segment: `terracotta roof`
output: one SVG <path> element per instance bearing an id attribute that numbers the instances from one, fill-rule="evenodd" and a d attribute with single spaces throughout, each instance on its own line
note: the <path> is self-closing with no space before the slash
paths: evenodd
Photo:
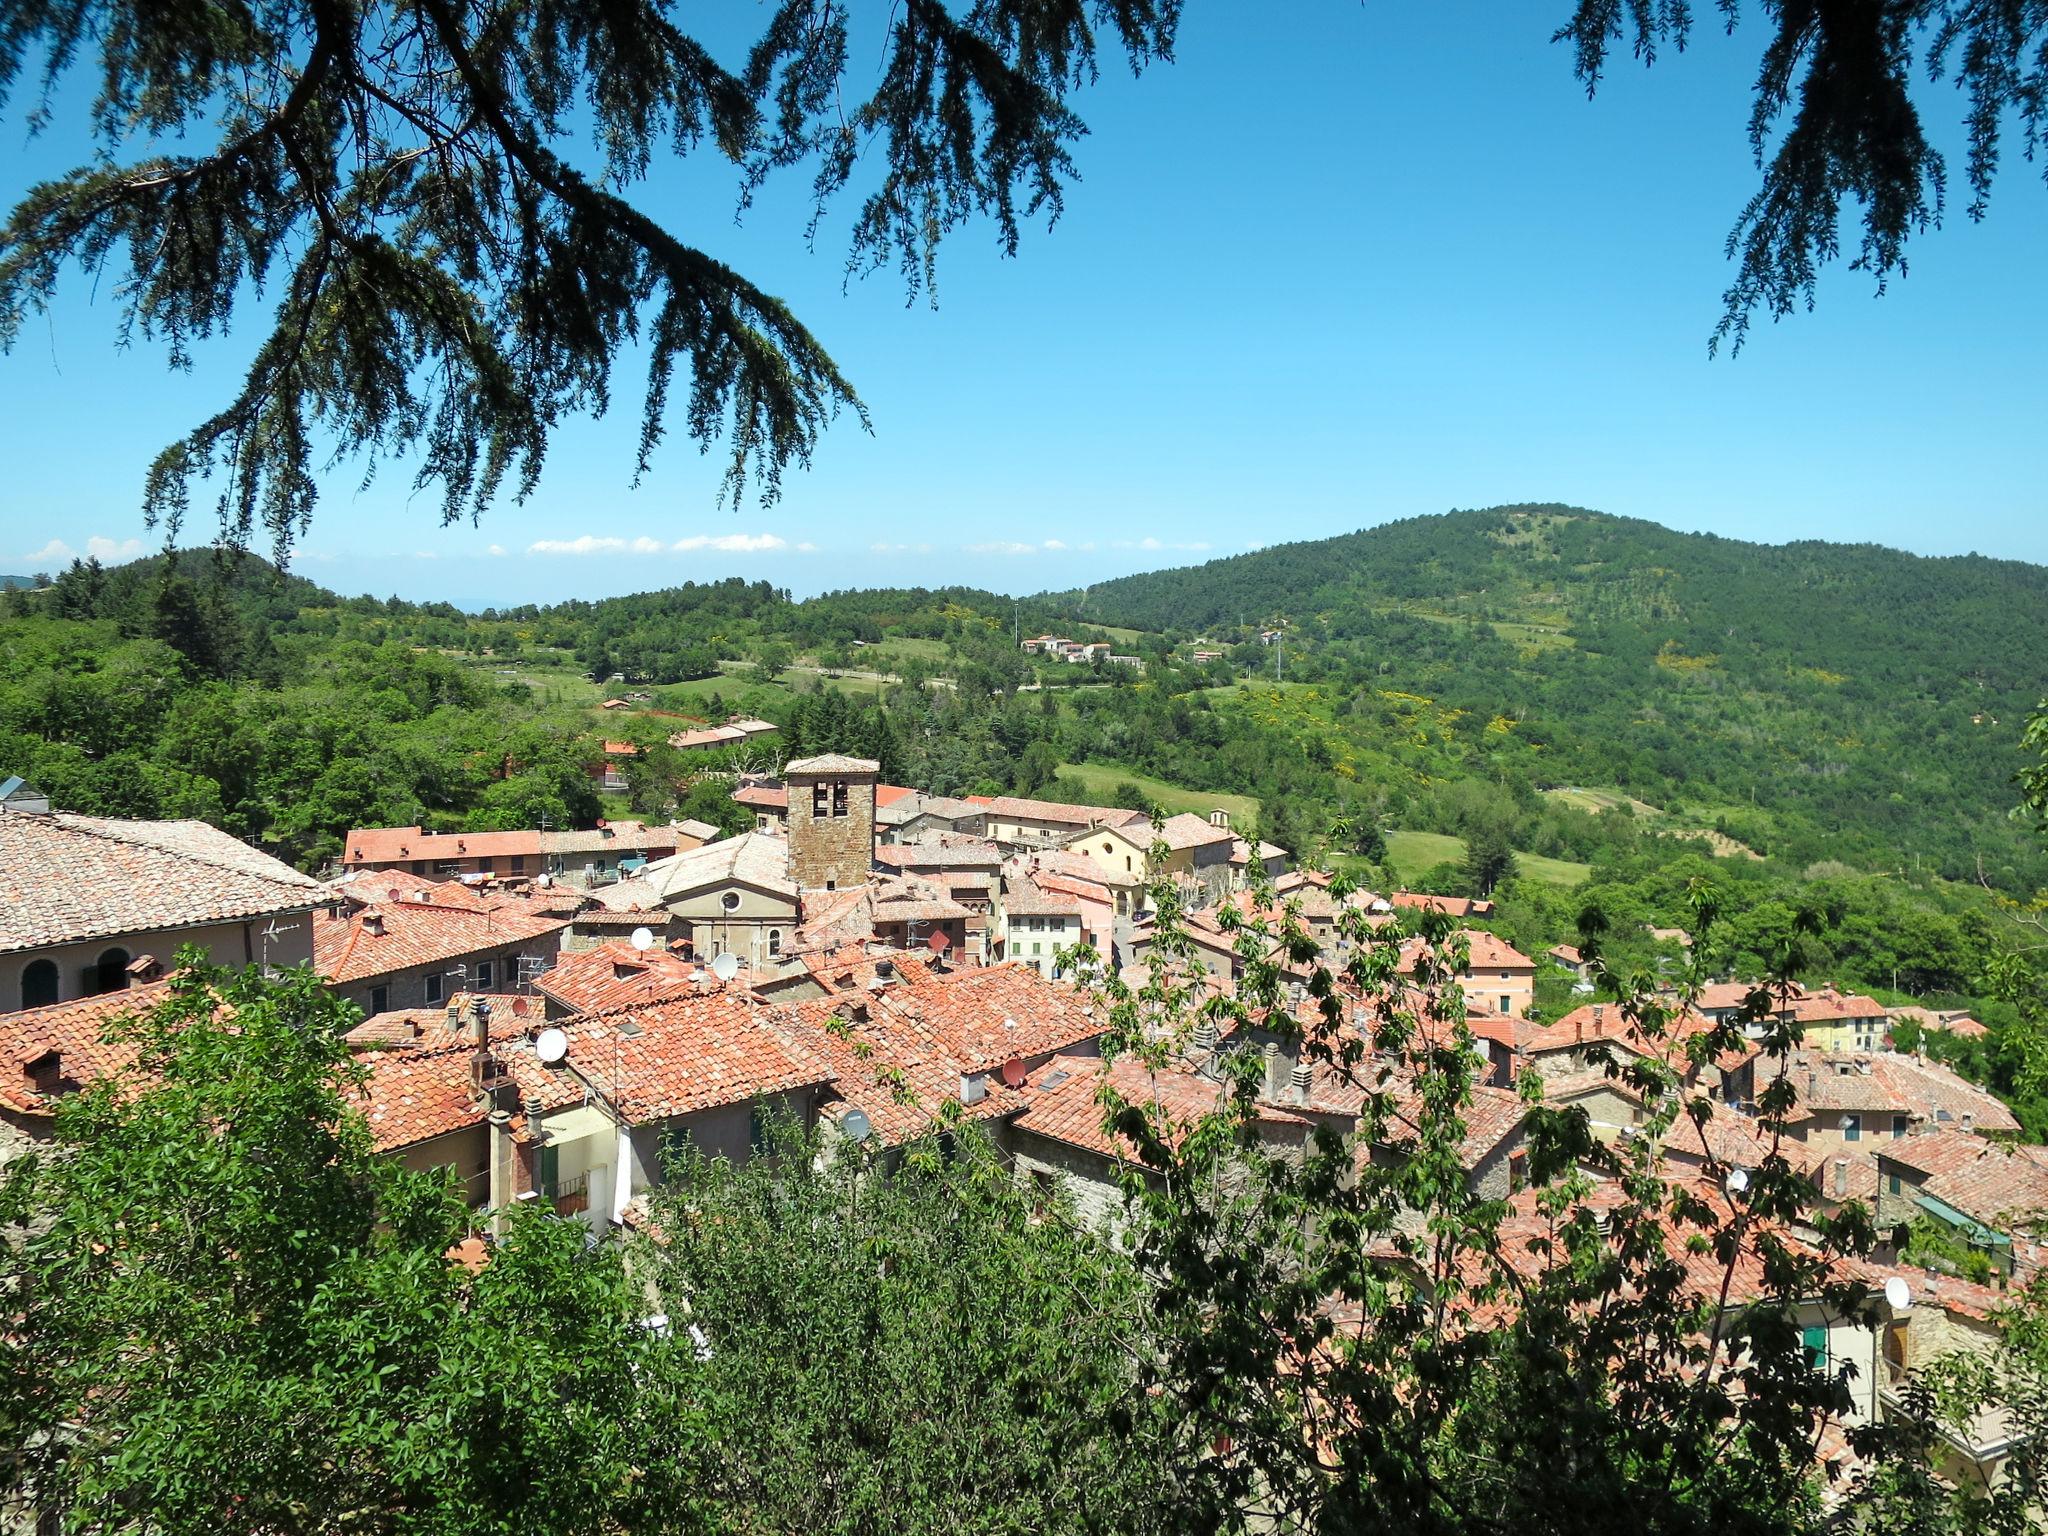
<path id="1" fill-rule="evenodd" d="M 1457 934 L 1467 942 L 1469 955 L 1467 976 L 1486 970 L 1519 969 L 1533 970 L 1533 961 L 1496 936 L 1483 930 L 1463 929 Z M 1399 970 L 1404 974 L 1411 973 L 1427 942 L 1419 936 L 1404 942 Z"/>
<path id="2" fill-rule="evenodd" d="M 360 1058 L 370 1074 L 363 1090 L 364 1110 L 378 1151 L 393 1151 L 482 1124 L 486 1110 L 475 1084 L 475 1052 L 465 1043 L 438 1049 L 371 1052 Z"/>
<path id="3" fill-rule="evenodd" d="M 912 984 L 884 987 L 861 998 L 829 997 L 788 1005 L 774 1015 L 783 1034 L 803 1050 L 821 1053 L 833 1064 L 835 1091 L 864 1111 L 886 1143 L 921 1135 L 944 1105 L 960 1100 L 963 1076 L 981 1079 L 982 1099 L 965 1109 L 972 1119 L 998 1115 L 1019 1107 L 1022 1099 L 1002 1082 L 998 1069 L 1011 1060 L 1032 1060 L 1095 1038 L 1102 1030 L 1074 990 L 1046 981 L 1033 967 L 1001 965 L 943 974 L 927 973 Z"/>
<path id="4" fill-rule="evenodd" d="M 1470 1089 L 1471 1101 L 1458 1109 L 1458 1117 L 1464 1128 L 1459 1150 L 1460 1165 L 1470 1173 L 1495 1152 L 1501 1144 L 1520 1132 L 1530 1109 L 1515 1092 L 1476 1083 Z M 1400 1152 L 1414 1149 L 1423 1113 L 1422 1096 L 1411 1086 L 1397 1093 L 1395 1105 L 1387 1124 L 1384 1144 Z"/>
<path id="5" fill-rule="evenodd" d="M 765 1025 L 766 1008 L 738 991 L 682 997 L 576 1017 L 556 1024 L 569 1039 L 566 1060 L 551 1068 L 528 1053 L 508 1053 L 506 1059 L 524 1094 L 530 1083 L 543 1088 L 573 1076 L 587 1082 L 635 1123 L 661 1120 L 831 1081 L 827 1062 Z"/>
<path id="6" fill-rule="evenodd" d="M 1988 1225 L 2036 1226 L 2048 1208 L 2048 1150 L 1988 1141 L 1970 1134 L 1946 1129 L 1927 1131 L 1877 1144 L 1876 1159 L 1900 1164 L 1923 1175 L 1922 1190 Z"/>
<path id="7" fill-rule="evenodd" d="M 876 761 L 843 754 L 827 753 L 788 762 L 783 769 L 785 775 L 846 775 L 879 774 L 880 764 Z"/>
<path id="8" fill-rule="evenodd" d="M 730 798 L 738 803 L 759 808 L 774 809 L 786 811 L 788 806 L 788 792 L 786 787 L 765 785 L 744 785 L 732 792 Z"/>
<path id="9" fill-rule="evenodd" d="M 1116 808 L 1047 801 L 1024 797 L 998 796 L 990 800 L 987 809 L 990 816 L 1015 820 L 1035 820 L 1082 827 L 1101 826 L 1122 829 L 1149 821 L 1143 812 Z M 1139 834 L 1140 842 L 1149 841 L 1149 837 Z"/>
<path id="10" fill-rule="evenodd" d="M 485 1002 L 491 1008 L 493 1033 L 519 1028 L 542 1017 L 543 1007 L 536 998 L 515 994 L 481 994 L 457 993 L 447 1006 L 391 1010 L 371 1016 L 346 1033 L 345 1040 L 355 1050 L 380 1050 L 415 1047 L 423 1049 L 442 1048 L 468 1040 L 468 1024 L 462 1016 L 467 1004 Z M 450 1023 L 450 1008 L 456 1010 L 457 1022 Z"/>
<path id="11" fill-rule="evenodd" d="M 72 815 L 0 812 L 0 952 L 36 949 L 64 943 L 311 910 L 324 894 L 322 884 L 201 821 L 148 822 Z"/>
<path id="12" fill-rule="evenodd" d="M 908 798 L 917 796 L 920 792 L 910 787 L 883 784 L 877 784 L 875 802 L 878 811 Z"/>
<path id="13" fill-rule="evenodd" d="M 1004 854 L 993 842 L 977 838 L 950 838 L 945 840 L 922 840 L 905 843 L 880 845 L 875 849 L 876 862 L 898 869 L 921 871 L 961 868 L 1000 868 Z"/>
<path id="14" fill-rule="evenodd" d="M 983 807 L 962 799 L 913 791 L 898 792 L 894 786 L 880 786 L 877 792 L 877 822 L 883 825 L 902 825 L 927 814 L 941 820 L 956 821 L 986 815 Z M 889 798 L 883 799 L 883 791 L 889 792 Z"/>
<path id="15" fill-rule="evenodd" d="M 652 856 L 677 851 L 681 844 L 680 827 L 671 825 L 651 825 L 636 821 L 613 821 L 600 828 L 571 831 L 549 831 L 541 834 L 542 851 L 549 854 L 568 854 L 588 852 L 623 852 L 629 850 Z"/>
<path id="16" fill-rule="evenodd" d="M 1547 952 L 1548 955 L 1569 966 L 1578 966 L 1584 963 L 1583 954 L 1576 947 L 1564 944 L 1553 945 Z"/>
<path id="17" fill-rule="evenodd" d="M 1234 836 L 1228 828 L 1214 825 L 1205 818 L 1193 813 L 1184 812 L 1169 817 L 1158 826 L 1157 834 L 1172 852 L 1235 842 Z"/>
<path id="18" fill-rule="evenodd" d="M 47 1113 L 53 1099 L 129 1069 L 136 1061 L 135 1049 L 126 1043 L 107 1043 L 105 1036 L 111 1022 L 153 1009 L 170 994 L 168 978 L 126 990 L 0 1015 L 0 1106 L 25 1114 Z M 42 1062 L 42 1072 L 32 1075 L 28 1068 Z"/>
<path id="19" fill-rule="evenodd" d="M 1489 900 L 1473 898 L 1441 896 L 1401 891 L 1396 891 L 1391 898 L 1391 904 L 1397 908 L 1434 911 L 1456 917 L 1464 917 L 1490 914 L 1494 904 Z"/>
<path id="20" fill-rule="evenodd" d="M 343 863 L 349 865 L 420 860 L 445 861 L 470 858 L 538 856 L 543 849 L 539 830 L 521 830 L 467 833 L 428 833 L 418 826 L 384 828 L 364 828 L 351 831 L 344 842 Z"/>
<path id="21" fill-rule="evenodd" d="M 1920 1120 L 1932 1125 L 1974 1130 L 1980 1134 L 2017 1134 L 2023 1127 L 2008 1107 L 1997 1097 L 1942 1064 L 1906 1054 L 1886 1051 L 1871 1056 L 1872 1074 L 1889 1088 L 1896 1102 L 1905 1106 Z"/>
<path id="22" fill-rule="evenodd" d="M 344 917 L 316 913 L 313 933 L 314 969 L 330 983 L 344 984 L 477 954 L 485 954 L 558 934 L 567 924 L 567 918 L 500 908 L 482 913 L 404 901 L 364 908 Z M 381 921 L 382 934 L 369 931 Z"/>
<path id="23" fill-rule="evenodd" d="M 1113 1137 L 1104 1129 L 1105 1110 L 1098 1096 L 1106 1082 L 1126 1102 L 1145 1111 L 1161 1138 L 1176 1145 L 1197 1119 L 1215 1112 L 1224 1099 L 1225 1085 L 1178 1063 L 1156 1071 L 1137 1058 L 1126 1054 L 1107 1064 L 1100 1056 L 1055 1055 L 1030 1075 L 1019 1097 L 1024 1105 L 1014 1124 L 1038 1135 L 1115 1160 L 1133 1159 L 1136 1149 L 1123 1136 Z M 1261 1104 L 1256 1111 L 1260 1120 L 1273 1125 L 1302 1125 L 1301 1118 L 1284 1109 Z"/>
<path id="24" fill-rule="evenodd" d="M 1619 1003 L 1605 1002 L 1581 1005 L 1549 1025 L 1523 1024 L 1517 1049 L 1526 1054 L 1533 1055 L 1608 1042 L 1639 1054 L 1654 1054 L 1645 1050 L 1642 1037 L 1627 1018 Z M 1664 1055 L 1663 1047 L 1716 1027 L 1711 1019 L 1698 1012 L 1685 1012 L 1666 1020 L 1666 1034 L 1655 1054 Z"/>
<path id="25" fill-rule="evenodd" d="M 1044 887 L 1028 879 L 1009 886 L 1004 895 L 1003 903 L 1006 916 L 1077 916 L 1082 908 L 1076 896 Z"/>
<path id="26" fill-rule="evenodd" d="M 694 988 L 700 975 L 709 978 L 711 973 L 658 946 L 643 953 L 625 942 L 609 941 L 589 949 L 563 952 L 549 970 L 534 979 L 535 991 L 578 1013 L 657 1001 Z"/>

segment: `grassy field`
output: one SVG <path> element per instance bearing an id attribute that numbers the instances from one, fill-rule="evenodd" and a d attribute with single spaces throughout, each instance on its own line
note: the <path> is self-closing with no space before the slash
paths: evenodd
<path id="1" fill-rule="evenodd" d="M 1614 809 L 1625 803 L 1631 806 L 1636 815 L 1654 817 L 1662 814 L 1659 808 L 1614 789 L 1589 788 L 1573 786 L 1549 789 L 1542 792 L 1546 797 L 1596 814 Z"/>
<path id="2" fill-rule="evenodd" d="M 1454 836 L 1406 830 L 1390 830 L 1387 835 L 1388 859 L 1396 874 L 1405 880 L 1419 877 L 1441 863 L 1462 861 L 1465 855 L 1464 841 Z M 1582 883 L 1590 874 L 1590 865 L 1519 852 L 1517 858 L 1522 872 L 1533 878 L 1554 884 L 1568 886 Z"/>
<path id="3" fill-rule="evenodd" d="M 1092 762 L 1064 765 L 1057 771 L 1061 783 L 1082 803 L 1109 805 L 1116 784 L 1127 782 L 1135 784 L 1169 813 L 1189 811 L 1206 816 L 1211 809 L 1228 810 L 1235 828 L 1256 820 L 1259 801 L 1249 796 L 1188 789 L 1112 764 Z"/>

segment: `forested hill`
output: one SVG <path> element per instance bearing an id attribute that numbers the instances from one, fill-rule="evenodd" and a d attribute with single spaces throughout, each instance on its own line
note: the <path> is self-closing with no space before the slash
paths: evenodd
<path id="1" fill-rule="evenodd" d="M 1131 576 L 1055 598 L 1074 618 L 1236 643 L 1284 625 L 1286 678 L 1347 689 L 1356 726 L 1409 727 L 1390 695 L 1418 694 L 1470 721 L 1498 723 L 1514 770 L 1540 784 L 1616 786 L 1661 804 L 1680 793 L 1700 804 L 1793 811 L 1821 831 L 1851 835 L 1865 855 L 1879 842 L 1899 851 L 1982 849 L 1995 862 L 2024 850 L 2006 818 L 2023 719 L 2048 687 L 2048 568 L 1976 557 L 1929 559 L 1869 545 L 1759 545 L 1556 505 L 1457 511 L 1168 571 Z"/>

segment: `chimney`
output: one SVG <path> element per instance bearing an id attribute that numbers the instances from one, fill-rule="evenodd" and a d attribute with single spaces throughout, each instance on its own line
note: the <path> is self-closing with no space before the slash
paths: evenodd
<path id="1" fill-rule="evenodd" d="M 1264 1096 L 1269 1099 L 1280 1099 L 1289 1076 L 1288 1065 L 1280 1041 L 1269 1041 L 1265 1047 L 1265 1071 Z"/>
<path id="2" fill-rule="evenodd" d="M 1604 1005 L 1594 1004 L 1592 1010 L 1594 1028 L 1595 1039 L 1604 1038 Z"/>
<path id="3" fill-rule="evenodd" d="M 377 907 L 367 907 L 361 912 L 363 936 L 374 938 L 382 938 L 385 932 L 384 916 Z"/>
<path id="4" fill-rule="evenodd" d="M 1835 1192 L 1838 1196 L 1847 1194 L 1847 1184 L 1848 1162 L 1846 1158 L 1838 1158 L 1835 1163 Z"/>
<path id="5" fill-rule="evenodd" d="M 1583 1044 L 1585 1036 L 1585 1022 L 1583 1017 L 1574 1018 L 1574 1044 Z"/>
<path id="6" fill-rule="evenodd" d="M 1228 810 L 1219 808 L 1210 812 L 1209 821 L 1212 826 L 1221 829 L 1228 830 L 1230 826 L 1230 814 Z"/>
<path id="7" fill-rule="evenodd" d="M 511 1199 L 513 1144 L 510 1129 L 511 1114 L 504 1109 L 492 1108 L 488 1115 L 488 1197 L 494 1234 L 502 1237 L 504 1228 L 503 1211 Z"/>
<path id="8" fill-rule="evenodd" d="M 489 1023 L 491 1010 L 489 1004 L 480 1000 L 472 999 L 469 1008 L 472 1043 L 478 1052 L 488 1051 L 490 1043 Z"/>
<path id="9" fill-rule="evenodd" d="M 1309 1102 L 1313 1080 L 1313 1072 L 1310 1063 L 1297 1061 L 1293 1067 L 1290 1076 L 1290 1085 L 1293 1102 L 1298 1105 L 1305 1105 Z"/>
<path id="10" fill-rule="evenodd" d="M 162 965 L 153 955 L 145 953 L 136 957 L 127 967 L 128 984 L 131 989 L 145 985 L 162 975 Z"/>
<path id="11" fill-rule="evenodd" d="M 1218 1035 L 1216 1024 L 1212 1019 L 1205 1017 L 1197 1021 L 1192 1032 L 1191 1043 L 1195 1052 L 1205 1054 L 1213 1051 L 1216 1047 Z"/>

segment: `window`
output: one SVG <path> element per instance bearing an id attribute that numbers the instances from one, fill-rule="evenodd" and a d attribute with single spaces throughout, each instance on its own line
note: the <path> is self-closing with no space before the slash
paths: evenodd
<path id="1" fill-rule="evenodd" d="M 127 983 L 126 968 L 130 962 L 130 954 L 125 948 L 115 947 L 102 952 L 90 973 L 88 990 L 93 996 L 123 990 Z"/>
<path id="2" fill-rule="evenodd" d="M 476 963 L 474 980 L 475 990 L 489 992 L 494 980 L 494 962 L 490 960 L 483 960 Z"/>
<path id="3" fill-rule="evenodd" d="M 1498 1011 L 1503 1014 L 1511 1013 L 1511 1000 L 1508 995 L 1502 994 L 1499 998 L 1499 1007 Z"/>
<path id="4" fill-rule="evenodd" d="M 371 989 L 369 1011 L 370 1017 L 388 1011 L 389 1004 L 388 985 L 379 985 Z"/>
<path id="5" fill-rule="evenodd" d="M 822 819 L 828 815 L 829 789 L 822 781 L 812 786 L 812 814 L 814 819 Z"/>
<path id="6" fill-rule="evenodd" d="M 425 1000 L 428 1005 L 436 1005 L 443 1001 L 445 989 L 444 976 L 439 973 L 431 973 L 425 979 Z"/>
<path id="7" fill-rule="evenodd" d="M 1900 1175 L 1893 1174 L 1888 1177 L 1887 1184 L 1888 1193 L 1894 1196 L 1902 1195 L 1902 1180 Z"/>
<path id="8" fill-rule="evenodd" d="M 22 972 L 22 1008 L 34 1008 L 54 1004 L 60 1000 L 60 981 L 58 967 L 50 959 L 39 959 L 30 963 Z"/>
<path id="9" fill-rule="evenodd" d="M 781 950 L 782 937 L 778 929 L 770 929 L 767 936 L 767 950 L 769 955 L 774 956 L 779 955 Z"/>
<path id="10" fill-rule="evenodd" d="M 1840 1131 L 1844 1141 L 1859 1141 L 1862 1133 L 1861 1116 L 1857 1114 L 1844 1114 L 1840 1121 Z"/>
<path id="11" fill-rule="evenodd" d="M 741 904 L 741 899 L 739 893 L 732 891 L 727 891 L 720 897 L 720 903 L 723 910 L 729 913 L 737 911 Z"/>
<path id="12" fill-rule="evenodd" d="M 757 1154 L 767 1151 L 769 1146 L 769 1133 L 767 1117 L 761 1105 L 757 1102 L 749 1106 L 749 1144 L 750 1152 Z"/>
<path id="13" fill-rule="evenodd" d="M 1828 1369 L 1829 1358 L 1827 1329 L 1821 1325 L 1802 1329 L 1801 1342 L 1808 1369 L 1824 1372 Z"/>
<path id="14" fill-rule="evenodd" d="M 1893 1138 L 1897 1139 L 1904 1136 L 1906 1132 L 1906 1117 L 1902 1115 L 1893 1115 L 1891 1134 Z"/>

